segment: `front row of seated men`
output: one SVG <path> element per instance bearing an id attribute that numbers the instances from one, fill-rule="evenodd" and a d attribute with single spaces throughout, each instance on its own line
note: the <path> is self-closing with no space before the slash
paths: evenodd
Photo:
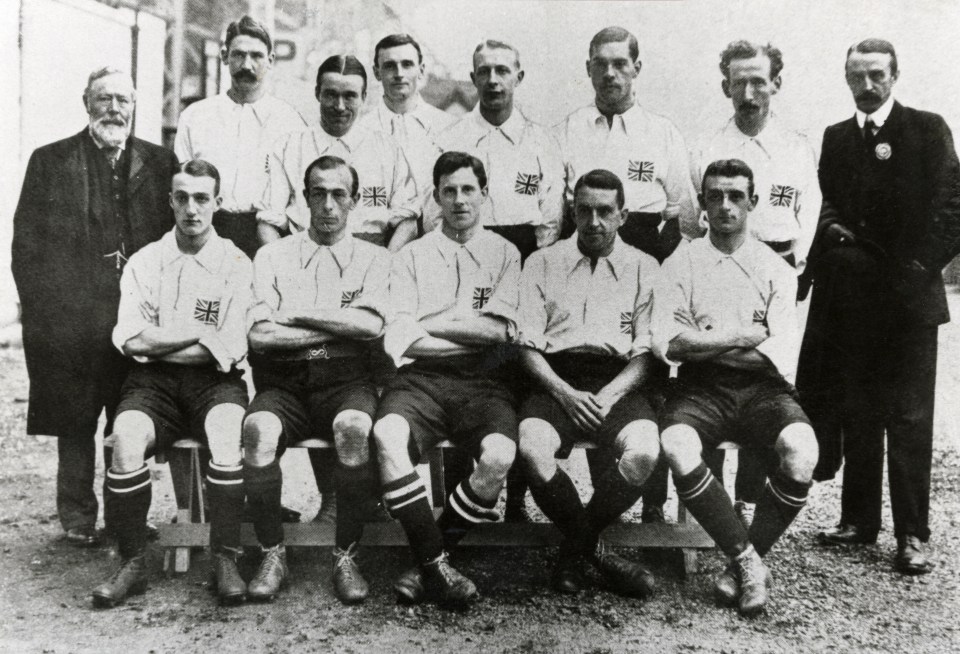
<path id="1" fill-rule="evenodd" d="M 338 157 L 322 156 L 306 169 L 303 193 L 312 216 L 309 229 L 264 246 L 257 254 L 252 285 L 249 260 L 210 226 L 220 202 L 218 172 L 198 159 L 178 166 L 170 197 L 177 221 L 173 231 L 132 257 L 124 273 L 115 344 L 139 364 L 126 381 L 115 426 L 116 452 L 107 480 L 107 518 L 119 534 L 120 568 L 92 593 L 95 606 L 111 606 L 148 585 L 144 556 L 151 481 L 144 457 L 180 432 L 204 437 L 212 452 L 209 470 L 212 572 L 221 603 L 273 599 L 288 577 L 280 513 L 282 477 L 278 459 L 288 444 L 313 437 L 334 441 L 337 454 L 336 486 L 339 499 L 333 566 L 334 592 L 343 603 L 362 602 L 369 590 L 355 559 L 365 514 L 381 493 L 386 508 L 405 530 L 416 564 L 393 584 L 399 598 L 411 603 L 430 598 L 447 607 L 464 607 L 477 597 L 477 586 L 449 563 L 450 552 L 474 525 L 498 520 L 497 498 L 518 451 L 530 475 L 533 499 L 564 535 L 552 581 L 558 592 L 575 593 L 582 587 L 585 564 L 594 564 L 614 592 L 644 598 L 654 590 L 650 571 L 612 552 L 599 537 L 604 528 L 635 503 L 663 448 L 682 501 L 732 561 L 714 587 L 718 598 L 748 615 L 760 612 L 769 597 L 770 573 L 761 560 L 804 505 L 817 455 L 815 436 L 784 378 L 796 358 L 795 275 L 776 253 L 747 234 L 747 216 L 757 202 L 751 169 L 737 159 L 714 162 L 705 172 L 701 202 L 710 222 L 709 236 L 684 245 L 660 268 L 653 258 L 623 243 L 616 232 L 626 218 L 623 184 L 610 172 L 597 169 L 579 178 L 574 195 L 577 234 L 532 254 L 522 272 L 516 247 L 479 224 L 488 186 L 483 163 L 468 154 L 450 151 L 439 157 L 432 175 L 443 224 L 394 255 L 347 233 L 348 216 L 358 201 L 358 173 Z M 725 440 L 776 450 L 781 468 L 772 476 L 748 532 L 738 519 L 729 498 L 702 461 L 701 451 Z M 415 464 L 441 439 L 450 439 L 471 453 L 477 465 L 455 489 L 437 521 Z M 601 446 L 603 469 L 587 507 L 555 458 L 578 439 L 589 439 Z M 264 557 L 249 584 L 238 573 L 239 531 L 245 496 Z M 400 369 L 378 396 L 368 350 L 382 332 L 385 349 Z M 530 391 L 520 404 L 504 364 L 518 357 L 530 379 Z M 237 367 L 249 340 L 256 395 L 250 405 Z M 665 363 L 682 363 L 676 385 L 665 385 Z"/>

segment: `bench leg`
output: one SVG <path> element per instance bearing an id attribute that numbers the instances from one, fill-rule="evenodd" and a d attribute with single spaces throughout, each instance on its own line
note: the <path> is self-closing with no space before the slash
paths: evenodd
<path id="1" fill-rule="evenodd" d="M 681 548 L 680 551 L 682 558 L 682 568 L 681 572 L 682 578 L 686 580 L 698 572 L 698 550 L 691 548 Z M 677 521 L 678 524 L 686 524 L 688 521 L 688 513 L 682 502 L 678 498 Z"/>
<path id="2" fill-rule="evenodd" d="M 445 491 L 446 487 L 445 481 L 444 448 L 431 448 L 429 458 L 429 463 L 432 497 L 432 503 L 434 508 L 444 508 L 446 499 Z"/>

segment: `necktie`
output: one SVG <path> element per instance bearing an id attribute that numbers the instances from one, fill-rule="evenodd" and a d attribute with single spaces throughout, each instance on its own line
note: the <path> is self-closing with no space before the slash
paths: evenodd
<path id="1" fill-rule="evenodd" d="M 103 148 L 103 152 L 106 157 L 111 169 L 115 169 L 117 163 L 119 159 L 122 150 L 118 147 L 106 146 Z"/>
<path id="2" fill-rule="evenodd" d="M 876 143 L 876 126 L 869 117 L 865 120 L 863 133 L 865 145 L 872 150 Z"/>

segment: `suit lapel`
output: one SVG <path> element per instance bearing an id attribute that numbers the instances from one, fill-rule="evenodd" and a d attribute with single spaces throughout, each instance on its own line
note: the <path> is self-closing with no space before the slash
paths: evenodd
<path id="1" fill-rule="evenodd" d="M 131 157 L 127 192 L 129 197 L 133 196 L 146 177 L 145 171 L 146 161 L 146 155 L 140 143 L 136 139 L 130 138 L 131 145 L 130 149 Z"/>
<path id="2" fill-rule="evenodd" d="M 66 156 L 66 165 L 64 170 L 72 172 L 67 179 L 56 180 L 64 185 L 65 195 L 75 206 L 75 211 L 72 212 L 78 224 L 76 233 L 81 234 L 83 243 L 90 243 L 89 196 L 89 185 L 90 165 L 84 140 L 87 136 L 85 127 L 79 134 L 74 137 Z"/>

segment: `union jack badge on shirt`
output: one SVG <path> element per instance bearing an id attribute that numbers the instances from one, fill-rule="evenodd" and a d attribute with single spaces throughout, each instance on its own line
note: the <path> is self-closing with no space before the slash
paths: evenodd
<path id="1" fill-rule="evenodd" d="M 515 185 L 515 193 L 523 195 L 536 195 L 539 189 L 540 175 L 538 174 L 530 174 L 518 173 Z"/>
<path id="2" fill-rule="evenodd" d="M 362 288 L 350 291 L 343 291 L 341 297 L 341 308 L 347 307 L 356 299 L 362 294 Z"/>
<path id="3" fill-rule="evenodd" d="M 752 323 L 758 324 L 766 326 L 767 322 L 767 314 L 766 310 L 753 310 L 753 318 Z"/>
<path id="4" fill-rule="evenodd" d="M 620 332 L 624 334 L 630 334 L 632 330 L 632 320 L 633 312 L 620 312 Z"/>
<path id="5" fill-rule="evenodd" d="M 476 310 L 481 310 L 489 301 L 492 295 L 492 287 L 475 287 L 473 295 L 472 308 Z"/>
<path id="6" fill-rule="evenodd" d="M 653 162 L 645 161 L 636 161 L 630 160 L 628 164 L 628 179 L 633 181 L 648 182 L 652 182 L 654 179 L 655 167 Z"/>
<path id="7" fill-rule="evenodd" d="M 197 321 L 203 324 L 216 326 L 218 323 L 220 304 L 220 300 L 206 300 L 198 298 L 196 303 L 193 317 Z"/>
<path id="8" fill-rule="evenodd" d="M 785 207 L 789 208 L 795 199 L 797 191 L 794 187 L 786 185 L 778 185 L 774 184 L 771 188 L 770 199 L 770 205 L 777 207 Z"/>
<path id="9" fill-rule="evenodd" d="M 385 188 L 382 186 L 367 186 L 362 188 L 362 201 L 364 206 L 373 207 L 387 207 L 387 196 Z"/>

